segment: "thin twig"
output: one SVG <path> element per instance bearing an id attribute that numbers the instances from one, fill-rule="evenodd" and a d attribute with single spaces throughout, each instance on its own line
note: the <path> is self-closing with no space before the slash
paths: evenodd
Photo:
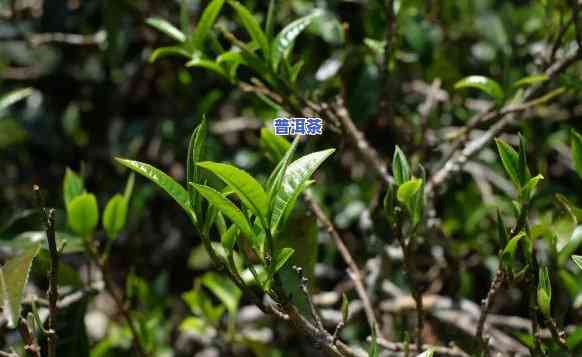
<path id="1" fill-rule="evenodd" d="M 469 357 L 471 356 L 457 347 L 451 347 L 428 345 L 421 345 L 419 350 L 418 346 L 408 345 L 408 348 L 412 351 L 416 353 L 420 353 L 424 351 L 432 349 L 436 355 L 440 356 L 459 357 Z M 381 338 L 378 338 L 377 341 L 378 345 L 388 350 L 395 352 L 405 352 L 406 347 L 407 347 L 405 343 L 401 343 L 391 342 Z"/>
<path id="2" fill-rule="evenodd" d="M 480 314 L 479 319 L 477 324 L 477 328 L 475 336 L 481 343 L 482 349 L 487 356 L 489 354 L 488 347 L 488 339 L 483 336 L 483 332 L 486 320 L 491 308 L 494 303 L 497 294 L 499 290 L 502 286 L 505 279 L 505 275 L 502 269 L 498 268 L 494 279 L 491 284 L 490 288 L 485 299 L 482 302 Z"/>
<path id="3" fill-rule="evenodd" d="M 21 317 L 19 321 L 19 332 L 22 338 L 24 345 L 24 350 L 27 351 L 30 356 L 35 357 L 41 357 L 41 350 L 31 329 L 28 324 L 27 320 Z"/>
<path id="4" fill-rule="evenodd" d="M 364 286 L 361 272 L 338 232 L 333 224 L 329 219 L 322 209 L 307 191 L 304 195 L 305 200 L 312 211 L 320 222 L 327 230 L 330 235 L 333 239 L 344 261 L 348 266 L 348 272 L 354 284 L 357 294 L 362 301 L 368 322 L 371 329 L 376 329 L 377 336 L 380 336 L 380 329 L 369 297 Z"/>
<path id="5" fill-rule="evenodd" d="M 319 313 L 313 302 L 312 296 L 309 291 L 308 285 L 309 281 L 303 274 L 302 268 L 297 266 L 293 266 L 294 271 L 295 270 L 299 277 L 302 291 L 308 303 L 313 320 L 316 322 L 317 327 L 321 329 L 325 329 L 323 324 Z"/>
<path id="6" fill-rule="evenodd" d="M 48 357 L 56 357 L 56 349 L 58 336 L 56 329 L 56 322 L 58 307 L 57 308 L 58 296 L 58 278 L 59 254 L 56 243 L 55 224 L 55 209 L 45 209 L 39 186 L 34 185 L 33 188 L 37 198 L 38 204 L 43 214 L 50 259 L 50 268 L 48 272 L 48 279 L 49 285 L 47 293 L 49 302 L 49 312 L 47 337 Z"/>

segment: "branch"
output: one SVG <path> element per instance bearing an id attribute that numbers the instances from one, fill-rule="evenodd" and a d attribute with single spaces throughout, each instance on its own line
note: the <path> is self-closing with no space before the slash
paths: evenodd
<path id="1" fill-rule="evenodd" d="M 496 295 L 503 284 L 505 279 L 505 275 L 502 269 L 498 268 L 494 279 L 491 284 L 490 288 L 485 299 L 482 302 L 480 314 L 475 335 L 482 345 L 482 348 L 486 355 L 489 355 L 488 348 L 488 343 L 487 338 L 483 336 L 483 332 L 486 320 L 491 308 L 494 303 Z"/>
<path id="2" fill-rule="evenodd" d="M 24 346 L 24 350 L 28 352 L 32 357 L 41 357 L 41 350 L 36 339 L 31 331 L 30 327 L 28 324 L 27 320 L 21 317 L 19 321 L 19 332 L 22 338 Z M 50 353 L 50 347 L 49 350 Z"/>
<path id="3" fill-rule="evenodd" d="M 428 345 L 421 345 L 419 350 L 418 346 L 410 345 L 403 343 L 397 343 L 388 341 L 382 338 L 377 338 L 378 345 L 388 350 L 395 352 L 404 352 L 407 348 L 412 351 L 416 353 L 421 353 L 424 351 L 432 349 L 436 354 L 440 356 L 459 357 L 469 357 L 471 356 L 459 348 L 455 346 L 451 347 L 438 346 Z"/>
<path id="4" fill-rule="evenodd" d="M 371 329 L 376 329 L 377 336 L 380 336 L 378 321 L 376 317 L 369 297 L 364 286 L 361 272 L 334 225 L 309 193 L 305 192 L 304 196 L 305 200 L 312 211 L 320 222 L 327 230 L 330 235 L 333 239 L 344 261 L 348 266 L 348 273 L 353 282 L 357 293 L 363 304 L 367 319 Z"/>

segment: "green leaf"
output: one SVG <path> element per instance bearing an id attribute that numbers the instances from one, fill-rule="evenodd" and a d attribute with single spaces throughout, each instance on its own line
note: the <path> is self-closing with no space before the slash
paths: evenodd
<path id="1" fill-rule="evenodd" d="M 399 186 L 397 193 L 397 197 L 398 201 L 404 204 L 408 209 L 412 217 L 414 213 L 413 208 L 414 203 L 414 199 L 417 193 L 421 188 L 423 184 L 423 179 L 412 179 Z"/>
<path id="2" fill-rule="evenodd" d="M 15 103 L 21 100 L 26 98 L 34 93 L 33 88 L 21 88 L 23 89 L 18 89 L 4 94 L 0 96 L 0 113 L 4 111 L 9 107 Z"/>
<path id="3" fill-rule="evenodd" d="M 288 58 L 296 39 L 311 23 L 324 14 L 320 9 L 313 12 L 313 13 L 296 20 L 287 25 L 275 38 L 272 43 L 271 54 L 272 65 L 276 72 L 281 60 Z"/>
<path id="4" fill-rule="evenodd" d="M 270 129 L 266 128 L 261 128 L 261 144 L 266 152 L 267 157 L 274 162 L 280 162 L 285 154 L 289 149 L 291 145 L 288 140 L 281 136 L 275 135 Z"/>
<path id="5" fill-rule="evenodd" d="M 342 302 L 340 311 L 341 311 L 342 316 L 342 320 L 345 324 L 348 320 L 349 316 L 349 301 L 346 294 L 344 293 L 342 293 Z"/>
<path id="6" fill-rule="evenodd" d="M 514 86 L 519 87 L 527 86 L 537 84 L 549 80 L 549 76 L 545 74 L 534 74 L 536 75 L 531 75 L 523 78 L 514 83 Z"/>
<path id="7" fill-rule="evenodd" d="M 282 181 L 280 190 L 276 194 L 272 205 L 271 220 L 271 232 L 276 235 L 277 230 L 280 225 L 284 225 L 300 193 L 307 187 L 309 179 L 317 169 L 336 149 L 328 149 L 306 155 L 298 159 L 289 165 L 286 171 Z"/>
<path id="8" fill-rule="evenodd" d="M 110 239 L 115 239 L 121 230 L 124 228 L 126 221 L 128 205 L 128 201 L 121 194 L 117 194 L 111 198 L 107 204 L 103 214 L 103 225 L 107 234 Z"/>
<path id="9" fill-rule="evenodd" d="M 224 4 L 224 0 L 213 0 L 208 5 L 203 12 L 193 34 L 192 41 L 192 47 L 198 50 L 202 50 L 204 42 L 206 38 L 217 18 Z"/>
<path id="10" fill-rule="evenodd" d="M 376 326 L 372 326 L 372 340 L 370 348 L 368 352 L 368 356 L 371 357 L 379 357 L 380 353 L 379 352 L 379 348 L 377 340 L 377 337 Z"/>
<path id="11" fill-rule="evenodd" d="M 70 168 L 66 168 L 65 176 L 63 182 L 63 195 L 66 207 L 75 197 L 81 195 L 84 191 L 84 184 L 83 179 L 72 170 Z"/>
<path id="12" fill-rule="evenodd" d="M 274 261 L 273 268 L 271 275 L 273 275 L 279 271 L 291 257 L 295 252 L 294 248 L 284 247 L 277 254 Z"/>
<path id="13" fill-rule="evenodd" d="M 261 28 L 258 22 L 251 12 L 243 5 L 237 1 L 229 1 L 229 4 L 234 8 L 241 20 L 245 28 L 253 40 L 259 47 L 262 51 L 265 58 L 269 58 L 270 54 L 270 49 L 267 37 Z"/>
<path id="14" fill-rule="evenodd" d="M 211 187 L 197 184 L 191 184 L 209 203 L 213 205 L 236 225 L 237 225 L 250 240 L 254 234 L 251 226 L 247 218 L 236 205 L 222 194 Z"/>
<path id="15" fill-rule="evenodd" d="M 579 249 L 582 244 L 582 226 L 577 226 L 574 230 L 571 236 L 566 244 L 559 250 L 558 261 L 558 266 L 563 266 L 573 253 L 574 253 Z"/>
<path id="16" fill-rule="evenodd" d="M 170 56 L 174 56 L 190 58 L 192 54 L 182 47 L 174 46 L 168 46 L 166 47 L 161 47 L 154 50 L 149 57 L 148 60 L 151 63 L 153 63 L 159 59 Z"/>
<path id="17" fill-rule="evenodd" d="M 191 136 L 188 149 L 187 162 L 187 183 L 202 184 L 202 176 L 201 169 L 195 164 L 206 159 L 206 140 L 208 129 L 207 120 L 203 119 L 201 123 L 196 127 Z M 192 186 L 188 184 L 188 189 L 190 206 L 196 213 L 197 217 L 202 217 L 202 207 L 200 207 L 200 202 L 196 191 Z"/>
<path id="18" fill-rule="evenodd" d="M 497 213 L 497 240 L 501 248 L 506 246 L 509 239 L 507 231 L 504 224 L 503 218 L 502 218 L 500 210 L 498 208 Z"/>
<path id="19" fill-rule="evenodd" d="M 513 237 L 506 245 L 502 254 L 502 264 L 507 268 L 512 267 L 515 259 L 515 255 L 517 250 L 519 241 L 526 236 L 524 232 L 520 232 L 520 233 Z"/>
<path id="20" fill-rule="evenodd" d="M 582 177 L 582 137 L 579 133 L 574 130 L 571 131 L 572 136 L 571 147 L 571 153 L 574 166 L 575 170 L 580 177 Z"/>
<path id="21" fill-rule="evenodd" d="M 94 195 L 89 193 L 83 193 L 72 200 L 67 207 L 67 211 L 68 223 L 75 233 L 83 237 L 87 237 L 91 235 L 98 224 L 99 216 L 97 201 Z"/>
<path id="22" fill-rule="evenodd" d="M 474 88 L 482 91 L 492 97 L 498 102 L 501 102 L 504 98 L 504 94 L 503 90 L 499 84 L 495 81 L 489 78 L 482 76 L 472 75 L 474 76 L 469 76 L 459 81 L 454 85 L 455 89 Z"/>
<path id="23" fill-rule="evenodd" d="M 572 259 L 577 266 L 582 270 L 582 256 L 578 255 L 574 255 L 573 254 Z"/>
<path id="24" fill-rule="evenodd" d="M 165 19 L 155 17 L 151 17 L 146 20 L 146 24 L 169 36 L 177 41 L 182 43 L 186 41 L 186 37 L 182 31 L 181 31 Z"/>
<path id="25" fill-rule="evenodd" d="M 268 197 L 261 185 L 250 175 L 246 172 L 236 167 L 226 164 L 211 162 L 207 161 L 196 164 L 212 172 L 233 189 L 239 197 L 244 205 L 252 211 L 260 220 L 264 228 L 268 230 L 268 223 L 266 219 L 268 215 L 269 202 Z"/>
<path id="26" fill-rule="evenodd" d="M 405 155 L 397 145 L 393 156 L 392 169 L 396 185 L 400 185 L 402 184 L 410 179 L 410 167 L 407 159 Z"/>
<path id="27" fill-rule="evenodd" d="M 36 244 L 26 249 L 21 255 L 9 259 L 6 263 L 0 270 L 0 297 L 2 297 L 2 305 L 5 316 L 8 322 L 8 326 L 12 328 L 16 327 L 21 311 L 21 303 L 24 289 L 27 283 L 31 266 L 34 258 L 37 254 L 41 244 Z"/>
<path id="28" fill-rule="evenodd" d="M 135 174 L 132 172 L 129 176 L 125 187 L 123 196 L 125 200 L 129 203 L 129 201 L 133 192 L 134 185 L 135 181 Z"/>
<path id="29" fill-rule="evenodd" d="M 229 79 L 229 75 L 221 65 L 213 61 L 205 59 L 199 58 L 194 58 L 185 64 L 188 67 L 200 67 L 214 72 L 227 79 Z"/>
<path id="30" fill-rule="evenodd" d="M 520 191 L 519 196 L 522 201 L 525 202 L 529 201 L 533 197 L 536 192 L 537 187 L 540 181 L 541 181 L 545 178 L 541 175 L 538 175 L 534 177 L 529 179 L 525 185 Z"/>
<path id="31" fill-rule="evenodd" d="M 242 294 L 239 288 L 228 278 L 212 272 L 207 272 L 201 279 L 202 284 L 208 288 L 222 302 L 229 312 L 231 314 L 236 314 L 239 302 Z"/>
<path id="32" fill-rule="evenodd" d="M 116 161 L 122 165 L 145 177 L 162 189 L 167 193 L 176 201 L 195 223 L 198 221 L 194 212 L 190 207 L 189 202 L 189 196 L 186 189 L 165 173 L 154 167 L 148 164 L 137 161 L 119 158 L 115 158 Z"/>
<path id="33" fill-rule="evenodd" d="M 267 36 L 268 39 L 271 39 L 273 32 L 274 21 L 275 15 L 274 16 L 276 5 L 275 6 L 276 0 L 270 0 L 267 12 L 267 18 L 265 26 L 265 32 Z"/>
<path id="34" fill-rule="evenodd" d="M 539 269 L 539 273 L 537 293 L 537 299 L 538 305 L 543 314 L 547 317 L 551 317 L 551 305 L 552 291 L 551 286 L 548 269 L 547 267 L 543 267 Z"/>
<path id="35" fill-rule="evenodd" d="M 284 176 L 291 160 L 293 157 L 295 150 L 300 139 L 300 136 L 297 136 L 294 140 L 291 146 L 287 151 L 284 156 L 274 169 L 267 181 L 267 187 L 269 190 L 269 211 L 272 212 L 274 207 L 276 194 L 280 191 Z"/>
<path id="36" fill-rule="evenodd" d="M 518 178 L 519 178 L 521 187 L 525 186 L 528 182 L 531 176 L 527 163 L 527 146 L 526 139 L 519 133 L 519 142 L 520 144 L 519 149 Z"/>
<path id="37" fill-rule="evenodd" d="M 234 223 L 232 226 L 228 228 L 224 234 L 222 234 L 221 238 L 221 242 L 224 248 L 227 252 L 231 252 L 233 250 L 238 238 L 239 232 L 238 226 Z"/>
<path id="38" fill-rule="evenodd" d="M 501 139 L 495 139 L 498 151 L 503 165 L 505 170 L 516 187 L 521 188 L 520 178 L 519 171 L 519 156 L 517 152 L 510 146 Z"/>

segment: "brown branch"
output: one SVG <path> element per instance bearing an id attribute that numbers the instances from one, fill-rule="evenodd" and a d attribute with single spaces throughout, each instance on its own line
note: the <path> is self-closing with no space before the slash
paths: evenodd
<path id="1" fill-rule="evenodd" d="M 386 20 L 386 28 L 384 36 L 384 51 L 380 65 L 380 81 L 383 91 L 379 107 L 379 116 L 385 118 L 388 123 L 392 124 L 394 115 L 393 90 L 392 81 L 390 77 L 390 71 L 389 67 L 391 58 L 394 54 L 394 46 L 397 30 L 397 21 L 394 11 L 394 0 L 385 0 L 384 5 L 384 13 Z"/>
<path id="2" fill-rule="evenodd" d="M 555 342 L 563 349 L 566 351 L 569 351 L 569 348 L 567 344 L 567 339 L 566 341 L 567 336 L 566 332 L 560 328 L 554 318 L 550 317 L 546 317 L 546 321 L 552 337 Z"/>
<path id="3" fill-rule="evenodd" d="M 378 338 L 377 341 L 378 345 L 385 349 L 395 352 L 404 352 L 408 348 L 411 352 L 420 353 L 424 351 L 432 349 L 436 354 L 440 356 L 459 357 L 469 357 L 471 356 L 459 348 L 454 346 L 452 347 L 437 346 L 431 345 L 421 345 L 420 347 L 407 344 L 403 343 L 399 343 L 391 342 L 381 338 Z"/>
<path id="4" fill-rule="evenodd" d="M 41 357 L 41 350 L 36 339 L 29 326 L 27 320 L 21 317 L 19 321 L 19 332 L 22 338 L 24 346 L 24 350 L 32 357 Z"/>
<path id="5" fill-rule="evenodd" d="M 494 279 L 491 284 L 490 288 L 485 299 L 482 302 L 480 314 L 475 335 L 480 342 L 482 346 L 483 351 L 487 356 L 489 354 L 488 343 L 488 338 L 484 337 L 483 333 L 486 320 L 491 308 L 495 301 L 496 296 L 499 290 L 502 286 L 505 279 L 505 275 L 502 269 L 498 268 Z"/>
<path id="6" fill-rule="evenodd" d="M 327 230 L 334 241 L 344 261 L 348 267 L 348 272 L 354 284 L 357 293 L 363 304 L 367 319 L 371 329 L 376 329 L 377 336 L 380 336 L 380 329 L 373 309 L 372 304 L 364 285 L 361 272 L 334 225 L 309 193 L 308 191 L 304 195 L 305 200 L 312 211 L 320 222 Z"/>

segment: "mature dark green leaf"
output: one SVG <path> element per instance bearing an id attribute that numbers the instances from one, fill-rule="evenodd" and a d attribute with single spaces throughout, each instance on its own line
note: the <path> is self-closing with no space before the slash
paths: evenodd
<path id="1" fill-rule="evenodd" d="M 260 220 L 264 228 L 268 230 L 268 224 L 267 220 L 269 207 L 269 202 L 268 197 L 261 185 L 250 175 L 246 172 L 236 167 L 226 164 L 211 162 L 207 161 L 196 164 L 212 172 L 233 189 L 239 197 L 244 205 L 254 213 Z"/>
<path id="2" fill-rule="evenodd" d="M 98 224 L 99 216 L 97 201 L 94 195 L 89 193 L 83 193 L 72 200 L 67 207 L 67 215 L 68 223 L 75 233 L 83 237 L 87 237 L 91 235 Z"/>
<path id="3" fill-rule="evenodd" d="M 224 4 L 224 0 L 212 0 L 205 9 L 202 14 L 194 32 L 192 36 L 192 48 L 202 51 L 204 42 L 217 18 Z"/>
<path id="4" fill-rule="evenodd" d="M 186 36 L 177 28 L 165 19 L 154 17 L 146 19 L 146 23 L 150 26 L 165 34 L 179 42 L 186 42 Z"/>
<path id="5" fill-rule="evenodd" d="M 501 139 L 495 139 L 498 151 L 503 165 L 505 170 L 516 187 L 521 188 L 521 183 L 519 171 L 519 154 L 510 146 Z"/>
<path id="6" fill-rule="evenodd" d="M 219 192 L 210 187 L 197 184 L 191 184 L 202 196 L 240 228 L 243 233 L 250 239 L 254 234 L 251 226 L 247 218 L 236 205 Z"/>
<path id="7" fill-rule="evenodd" d="M 84 184 L 83 179 L 72 170 L 70 168 L 66 168 L 65 176 L 63 182 L 63 194 L 65 205 L 68 205 L 72 199 L 80 195 L 84 192 Z"/>
<path id="8" fill-rule="evenodd" d="M 312 13 L 294 21 L 285 27 L 275 38 L 272 43 L 271 54 L 271 59 L 272 65 L 276 72 L 281 60 L 288 58 L 296 39 L 311 23 L 324 14 L 322 10 L 317 10 Z"/>
<path id="9" fill-rule="evenodd" d="M 229 1 L 229 4 L 234 8 L 241 20 L 245 28 L 253 40 L 259 47 L 263 52 L 264 58 L 269 58 L 270 54 L 270 49 L 267 37 L 261 28 L 258 22 L 252 13 L 243 5 L 237 1 Z"/>
<path id="10" fill-rule="evenodd" d="M 310 178 L 317 169 L 336 149 L 328 149 L 321 151 L 315 152 L 304 156 L 298 159 L 289 165 L 284 175 L 280 190 L 276 193 L 272 207 L 271 222 L 271 231 L 275 235 L 280 224 L 284 226 L 286 217 L 289 215 L 299 194 L 306 188 L 306 184 Z"/>
<path id="11" fill-rule="evenodd" d="M 575 170 L 581 178 L 582 176 L 582 137 L 579 133 L 572 129 L 571 135 L 572 133 L 571 150 L 572 158 Z"/>
<path id="12" fill-rule="evenodd" d="M 407 159 L 405 155 L 397 145 L 393 156 L 392 169 L 394 178 L 397 185 L 401 185 L 402 184 L 410 179 L 410 167 Z"/>
<path id="13" fill-rule="evenodd" d="M 497 102 L 501 102 L 504 98 L 504 94 L 503 90 L 499 84 L 495 81 L 491 79 L 484 76 L 479 76 L 475 75 L 473 76 L 469 76 L 459 81 L 455 85 L 455 89 L 469 88 L 473 88 L 478 89 L 494 98 Z"/>
<path id="14" fill-rule="evenodd" d="M 8 322 L 9 327 L 15 327 L 19 319 L 21 311 L 21 303 L 24 289 L 27 283 L 31 266 L 34 258 L 37 254 L 41 244 L 36 244 L 26 249 L 21 255 L 9 259 L 6 263 L 0 270 L 0 292 L 1 302 L 5 316 Z"/>
<path id="15" fill-rule="evenodd" d="M 231 314 L 236 314 L 242 293 L 238 287 L 229 279 L 221 275 L 211 272 L 207 272 L 201 279 L 202 284 L 208 288 L 222 302 L 229 312 Z"/>
<path id="16" fill-rule="evenodd" d="M 190 208 L 188 191 L 168 175 L 156 168 L 148 164 L 137 161 L 119 158 L 115 158 L 116 161 L 122 165 L 136 172 L 145 177 L 160 187 L 174 199 L 178 203 L 194 222 L 198 222 L 196 216 L 193 210 Z"/>
<path id="17" fill-rule="evenodd" d="M 117 194 L 111 198 L 107 204 L 103 214 L 103 225 L 107 234 L 110 239 L 116 239 L 120 231 L 124 228 L 126 221 L 128 205 L 128 201 L 121 194 Z"/>

